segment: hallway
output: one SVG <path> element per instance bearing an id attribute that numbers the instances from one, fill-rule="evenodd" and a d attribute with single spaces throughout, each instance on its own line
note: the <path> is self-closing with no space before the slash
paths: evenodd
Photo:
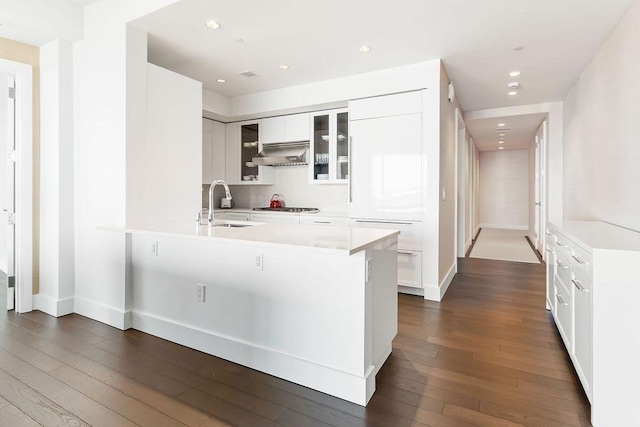
<path id="1" fill-rule="evenodd" d="M 399 334 L 395 340 L 393 353 L 379 374 L 376 392 L 366 409 L 353 404 L 133 330 L 123 332 L 74 314 L 57 319 L 37 311 L 21 315 L 9 313 L 6 320 L 0 318 L 0 425 L 34 425 L 33 420 L 44 425 L 65 425 L 74 419 L 92 425 L 234 425 L 258 426 L 265 425 L 402 426 L 406 425 L 463 426 L 469 425 L 588 426 L 588 407 L 551 319 L 544 308 L 544 265 L 460 258 L 459 271 L 442 303 L 429 302 L 418 297 L 399 295 Z"/>

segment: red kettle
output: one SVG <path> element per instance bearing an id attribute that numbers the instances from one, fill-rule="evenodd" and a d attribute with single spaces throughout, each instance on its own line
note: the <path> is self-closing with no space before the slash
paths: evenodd
<path id="1" fill-rule="evenodd" d="M 274 194 L 270 200 L 270 208 L 282 208 L 282 202 L 280 199 L 280 197 L 278 193 Z"/>

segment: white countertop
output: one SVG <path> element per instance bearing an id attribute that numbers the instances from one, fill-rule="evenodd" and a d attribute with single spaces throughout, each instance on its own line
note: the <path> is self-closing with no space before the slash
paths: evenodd
<path id="1" fill-rule="evenodd" d="M 206 225 L 199 225 L 194 221 L 167 222 L 126 227 L 108 226 L 98 227 L 103 230 L 123 232 L 128 233 L 149 234 L 170 237 L 219 241 L 231 241 L 236 244 L 269 246 L 345 255 L 351 255 L 361 251 L 369 246 L 399 234 L 398 230 L 387 230 L 363 228 L 339 227 L 327 227 L 312 225 L 290 224 L 255 223 L 243 221 L 229 221 L 219 220 L 216 224 L 256 224 L 251 226 L 234 228 L 226 227 L 210 227 Z"/>
<path id="2" fill-rule="evenodd" d="M 600 221 L 564 221 L 560 224 L 550 223 L 555 227 L 564 232 L 570 236 L 586 249 L 590 248 L 597 249 L 631 251 L 640 251 L 640 233 Z"/>

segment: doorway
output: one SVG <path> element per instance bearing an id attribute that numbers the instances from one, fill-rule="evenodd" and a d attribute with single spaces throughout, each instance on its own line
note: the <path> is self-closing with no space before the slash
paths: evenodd
<path id="1" fill-rule="evenodd" d="M 0 312 L 5 313 L 4 307 L 10 307 L 21 313 L 31 311 L 33 307 L 33 144 L 33 69 L 31 65 L 0 58 L 0 114 L 2 122 L 0 128 L 0 188 L 0 204 L 0 269 L 7 274 L 6 285 L 0 276 L 0 304 Z M 4 253 L 6 249 L 6 259 Z"/>
<path id="2" fill-rule="evenodd" d="M 11 310 L 15 309 L 15 300 L 14 287 L 15 283 L 14 262 L 14 233 L 13 216 L 15 207 L 14 188 L 15 171 L 11 154 L 15 152 L 15 79 L 13 75 L 5 72 L 0 72 L 0 159 L 4 159 L 0 163 L 0 206 L 1 210 L 0 215 L 0 311 Z"/>

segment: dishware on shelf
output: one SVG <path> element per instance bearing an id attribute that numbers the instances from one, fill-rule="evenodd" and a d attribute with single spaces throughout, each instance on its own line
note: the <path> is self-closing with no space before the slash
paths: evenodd
<path id="1" fill-rule="evenodd" d="M 329 178 L 329 174 L 317 174 L 317 178 L 315 179 L 320 180 L 328 180 Z"/>
<path id="2" fill-rule="evenodd" d="M 253 168 L 251 167 L 255 167 L 255 164 L 253 162 L 247 161 L 249 162 L 245 162 L 246 167 Z"/>

